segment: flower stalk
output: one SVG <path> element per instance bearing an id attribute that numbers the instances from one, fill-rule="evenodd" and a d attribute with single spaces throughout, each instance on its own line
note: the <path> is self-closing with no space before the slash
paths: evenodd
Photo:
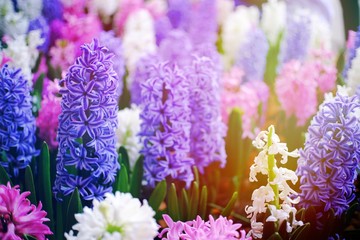
<path id="1" fill-rule="evenodd" d="M 278 184 L 273 184 L 274 181 L 276 177 L 276 173 L 275 173 L 274 169 L 276 166 L 276 162 L 274 154 L 270 154 L 268 151 L 268 170 L 269 172 L 268 177 L 270 185 L 273 190 L 274 194 L 274 199 L 271 203 L 276 206 L 277 209 L 280 209 L 279 198 L 279 193 Z M 272 124 L 269 128 L 268 141 L 267 146 L 269 150 L 272 145 L 272 138 L 274 130 L 274 126 Z"/>

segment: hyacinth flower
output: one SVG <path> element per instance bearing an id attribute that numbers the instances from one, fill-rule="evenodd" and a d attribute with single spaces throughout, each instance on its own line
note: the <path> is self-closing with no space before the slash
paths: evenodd
<path id="1" fill-rule="evenodd" d="M 247 238 L 245 230 L 238 230 L 243 226 L 239 223 L 233 223 L 233 221 L 222 216 L 216 219 L 214 219 L 212 215 L 209 215 L 209 220 L 205 222 L 200 216 L 197 216 L 195 220 L 184 222 L 179 221 L 175 222 L 171 219 L 171 217 L 165 214 L 163 217 L 164 220 L 167 225 L 167 227 L 162 230 L 158 236 L 160 238 L 163 240 L 175 240 L 198 239 L 205 239 L 228 240 L 251 240 L 251 236 Z"/>
<path id="2" fill-rule="evenodd" d="M 360 73 L 359 69 L 360 63 L 360 47 L 359 47 L 354 51 L 356 51 L 355 55 L 351 62 L 351 66 L 348 71 L 347 74 L 346 84 L 350 89 L 350 93 L 352 94 L 359 93 L 360 91 Z"/>
<path id="3" fill-rule="evenodd" d="M 156 182 L 158 182 L 166 178 L 170 178 L 184 181 L 188 187 L 193 179 L 192 167 L 194 163 L 193 159 L 188 156 L 190 149 L 190 117 L 191 111 L 189 107 L 189 82 L 177 66 L 166 62 L 159 62 L 154 68 L 154 75 L 141 84 L 141 104 L 142 110 L 140 117 L 142 121 L 140 135 L 143 139 L 144 171 L 145 178 L 150 186 L 154 186 Z"/>
<path id="4" fill-rule="evenodd" d="M 38 136 L 47 143 L 50 149 L 55 149 L 58 147 L 58 143 L 56 139 L 57 135 L 59 120 L 59 116 L 61 112 L 61 97 L 56 96 L 59 93 L 60 87 L 57 80 L 53 81 L 46 79 L 47 86 L 43 90 L 43 98 L 41 101 L 41 105 L 38 116 L 36 120 L 36 125 L 39 130 Z"/>
<path id="5" fill-rule="evenodd" d="M 125 62 L 123 56 L 123 50 L 122 46 L 121 39 L 116 37 L 113 31 L 109 31 L 109 32 L 102 31 L 100 34 L 99 39 L 100 43 L 109 49 L 110 52 L 114 54 L 113 61 L 113 67 L 115 72 L 117 73 L 119 81 L 118 88 L 117 92 L 119 97 L 122 93 L 123 89 L 123 78 L 125 74 Z"/>
<path id="6" fill-rule="evenodd" d="M 259 28 L 256 28 L 249 31 L 248 37 L 241 46 L 237 56 L 235 65 L 244 71 L 245 75 L 244 74 L 245 81 L 263 80 L 266 64 L 266 59 L 269 48 L 269 44 L 267 39 L 263 31 Z"/>
<path id="7" fill-rule="evenodd" d="M 270 216 L 267 217 L 265 221 L 277 223 L 277 227 L 281 225 L 283 221 L 287 221 L 286 231 L 289 233 L 298 226 L 302 225 L 302 221 L 298 221 L 294 218 L 289 218 L 292 213 L 294 217 L 297 210 L 292 205 L 298 203 L 300 198 L 296 196 L 297 192 L 290 187 L 288 181 L 290 181 L 294 184 L 299 180 L 294 171 L 281 167 L 277 167 L 277 162 L 276 155 L 281 155 L 281 164 L 285 164 L 288 160 L 288 157 L 299 158 L 298 150 L 289 153 L 286 143 L 281 143 L 279 137 L 275 132 L 275 128 L 271 125 L 268 129 L 268 131 L 261 131 L 252 143 L 257 148 L 261 150 L 257 157 L 255 157 L 254 164 L 250 167 L 249 182 L 257 182 L 256 174 L 260 173 L 268 176 L 268 182 L 266 186 L 262 186 L 254 191 L 251 198 L 253 202 L 252 206 L 246 206 L 245 210 L 250 220 L 252 230 L 248 233 L 256 239 L 263 237 L 264 223 L 262 222 L 258 222 L 257 216 L 261 213 L 266 213 L 268 208 L 270 212 Z"/>
<path id="8" fill-rule="evenodd" d="M 30 163 L 33 157 L 38 155 L 38 152 L 35 148 L 35 133 L 36 129 L 35 122 L 35 118 L 32 113 L 32 98 L 30 94 L 30 88 L 28 84 L 28 80 L 22 75 L 21 69 L 13 69 L 5 65 L 1 68 L 0 77 L 0 151 L 3 155 L 0 157 L 2 161 L 0 163 L 11 176 L 17 177 L 20 170 L 26 168 Z"/>
<path id="9" fill-rule="evenodd" d="M 357 32 L 349 31 L 349 37 L 347 45 L 347 53 L 345 65 L 343 72 L 343 76 L 346 80 L 348 77 L 348 72 L 352 67 L 353 63 L 352 63 L 354 58 L 357 56 L 358 56 L 357 51 L 357 50 L 360 46 L 360 30 L 359 28 Z"/>
<path id="10" fill-rule="evenodd" d="M 116 192 L 115 194 L 107 193 L 103 201 L 93 200 L 93 208 L 86 207 L 83 209 L 83 213 L 75 214 L 75 217 L 78 222 L 72 228 L 77 231 L 77 235 L 71 230 L 69 234 L 65 233 L 66 240 L 78 240 L 101 239 L 107 240 L 116 239 L 131 239 L 152 240 L 157 234 L 158 227 L 154 218 L 155 213 L 145 199 L 142 204 L 137 198 L 133 198 L 130 193 L 124 193 Z"/>
<path id="11" fill-rule="evenodd" d="M 191 126 L 190 135 L 190 154 L 194 160 L 196 166 L 201 173 L 203 173 L 205 168 L 213 162 L 220 162 L 220 166 L 224 167 L 226 163 L 226 158 L 224 138 L 226 131 L 226 125 L 222 122 L 221 117 L 220 105 L 221 101 L 219 87 L 220 89 L 219 76 L 216 72 L 216 67 L 213 61 L 206 57 L 194 57 L 192 64 L 187 70 L 187 77 L 192 84 L 190 91 Z"/>
<path id="12" fill-rule="evenodd" d="M 91 44 L 84 44 L 81 48 L 83 53 L 70 68 L 65 78 L 60 81 L 62 99 L 61 106 L 62 112 L 59 117 L 58 137 L 59 147 L 57 158 L 57 172 L 54 189 L 55 194 L 57 199 L 61 199 L 65 196 L 71 194 L 77 187 L 84 200 L 101 199 L 106 192 L 110 192 L 119 166 L 117 159 L 115 130 L 117 126 L 117 98 L 118 80 L 117 75 L 113 68 L 112 58 L 113 56 L 108 49 L 100 45 L 96 38 Z"/>
<path id="13" fill-rule="evenodd" d="M 334 98 L 330 93 L 326 98 L 315 117 L 313 118 L 309 127 L 304 149 L 300 149 L 300 157 L 298 163 L 297 175 L 300 176 L 300 206 L 305 207 L 314 206 L 321 212 L 325 212 L 333 209 L 336 217 L 340 215 L 349 207 L 349 203 L 355 198 L 353 181 L 357 175 L 356 171 L 360 160 L 360 154 L 359 150 L 360 142 L 360 103 L 356 96 L 348 96 L 346 90 L 340 88 Z"/>
<path id="14" fill-rule="evenodd" d="M 30 194 L 30 192 L 26 192 L 20 193 L 19 186 L 11 187 L 10 182 L 6 185 L 0 185 L 0 238 L 4 240 L 21 240 L 27 235 L 39 240 L 46 240 L 45 235 L 52 234 L 48 226 L 43 223 L 50 220 L 46 218 L 47 213 L 42 208 L 41 202 L 36 206 L 30 203 L 30 202 L 27 198 Z"/>

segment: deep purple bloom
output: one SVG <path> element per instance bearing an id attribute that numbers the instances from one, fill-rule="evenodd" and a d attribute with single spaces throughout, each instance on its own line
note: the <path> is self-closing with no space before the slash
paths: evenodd
<path id="1" fill-rule="evenodd" d="M 117 73 L 119 81 L 118 88 L 117 92 L 119 97 L 122 93 L 123 87 L 123 78 L 125 74 L 125 61 L 123 56 L 123 52 L 121 39 L 116 37 L 113 31 L 106 32 L 104 31 L 100 33 L 99 40 L 101 44 L 102 45 L 108 48 L 110 52 L 114 54 L 113 61 L 113 68 L 116 73 Z"/>
<path id="2" fill-rule="evenodd" d="M 62 95 L 62 100 L 61 104 L 62 112 L 59 117 L 58 139 L 59 145 L 59 150 L 57 158 L 57 174 L 54 189 L 55 195 L 59 199 L 72 193 L 77 186 L 81 195 L 85 200 L 102 199 L 105 193 L 112 190 L 111 186 L 115 179 L 116 172 L 119 168 L 115 146 L 116 142 L 115 131 L 117 124 L 117 98 L 118 78 L 116 73 L 113 68 L 112 58 L 113 54 L 106 48 L 100 45 L 96 38 L 91 44 L 84 44 L 81 48 L 82 54 L 70 68 L 65 78 L 61 80 L 60 85 L 63 87 L 60 92 Z"/>
<path id="3" fill-rule="evenodd" d="M 173 28 L 188 29 L 189 25 L 191 9 L 191 2 L 188 0 L 169 0 L 168 3 L 168 10 L 167 15 L 170 21 Z"/>
<path id="4" fill-rule="evenodd" d="M 7 171 L 11 176 L 18 176 L 20 169 L 26 168 L 31 161 L 32 157 L 36 156 L 38 152 L 35 148 L 35 134 L 36 128 L 35 123 L 35 119 L 32 113 L 32 98 L 30 94 L 30 88 L 27 81 L 21 73 L 21 69 L 11 69 L 6 65 L 1 68 L 0 77 L 0 153 L 4 153 L 7 158 L 6 162 L 4 158 L 0 163 Z"/>
<path id="5" fill-rule="evenodd" d="M 360 161 L 360 153 L 359 149 L 360 145 L 360 104 L 358 99 L 354 96 L 350 97 L 343 93 L 338 92 L 334 98 L 325 100 L 316 116 L 314 117 L 308 130 L 308 134 L 305 145 L 305 148 L 300 151 L 300 157 L 298 163 L 297 175 L 301 177 L 300 181 L 301 199 L 300 204 L 304 207 L 314 206 L 321 207 L 326 211 L 333 207 L 336 215 L 341 215 L 348 207 L 350 202 L 355 198 L 353 181 L 356 176 L 356 170 Z"/>
<path id="6" fill-rule="evenodd" d="M 141 84 L 141 105 L 143 109 L 140 115 L 142 122 L 140 135 L 143 137 L 144 147 L 141 154 L 144 154 L 144 170 L 145 178 L 151 186 L 167 177 L 184 181 L 189 185 L 193 179 L 192 166 L 194 162 L 188 155 L 190 148 L 190 144 L 189 140 L 190 130 L 189 83 L 187 79 L 177 66 L 166 62 L 160 62 L 153 68 L 154 74 Z"/>
<path id="7" fill-rule="evenodd" d="M 63 7 L 61 1 L 62 0 L 43 0 L 43 6 L 42 13 L 48 22 L 49 23 L 54 20 L 56 19 L 61 20 L 63 15 Z"/>
<path id="8" fill-rule="evenodd" d="M 284 40 L 282 46 L 281 53 L 282 63 L 286 63 L 292 60 L 298 60 L 303 61 L 307 56 L 309 48 L 311 32 L 311 22 L 308 16 L 294 16 L 296 17 L 289 16 L 288 18 L 288 22 L 286 30 L 284 34 Z"/>
<path id="9" fill-rule="evenodd" d="M 29 23 L 28 31 L 36 30 L 40 30 L 41 32 L 41 38 L 44 39 L 44 43 L 40 46 L 37 48 L 41 51 L 45 53 L 47 52 L 49 47 L 50 41 L 50 29 L 48 24 L 46 20 L 43 16 L 39 16 L 39 17 L 32 20 Z"/>
<path id="10" fill-rule="evenodd" d="M 250 31 L 247 39 L 242 45 L 239 50 L 236 62 L 236 66 L 240 67 L 244 71 L 245 75 L 245 81 L 263 80 L 266 64 L 266 59 L 269 47 L 269 44 L 265 34 L 259 27 Z"/>
<path id="11" fill-rule="evenodd" d="M 194 57 L 191 67 L 187 69 L 186 76 L 191 81 L 190 94 L 191 124 L 190 141 L 190 155 L 194 160 L 197 167 L 202 174 L 204 172 L 204 168 L 213 162 L 220 162 L 221 167 L 225 167 L 226 159 L 224 137 L 226 133 L 226 125 L 221 121 L 219 81 L 220 76 L 217 72 L 216 66 L 212 60 L 206 57 Z"/>

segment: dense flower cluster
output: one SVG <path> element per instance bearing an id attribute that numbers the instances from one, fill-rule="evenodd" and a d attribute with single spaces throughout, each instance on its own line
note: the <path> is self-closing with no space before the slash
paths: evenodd
<path id="1" fill-rule="evenodd" d="M 191 111 L 189 107 L 189 82 L 178 68 L 166 62 L 159 62 L 154 69 L 155 74 L 146 80 L 141 86 L 141 100 L 142 112 L 140 116 L 142 121 L 140 134 L 143 138 L 144 147 L 142 151 L 145 157 L 144 164 L 144 170 L 145 178 L 151 186 L 167 177 L 184 181 L 189 185 L 193 179 L 192 169 L 191 168 L 194 162 L 188 155 L 190 148 L 190 115 Z"/>
<path id="2" fill-rule="evenodd" d="M 59 119 L 58 118 L 61 112 L 61 97 L 56 96 L 59 93 L 60 87 L 57 80 L 53 82 L 47 79 L 46 80 L 47 85 L 43 91 L 43 98 L 41 102 L 41 105 L 38 116 L 36 120 L 36 125 L 39 129 L 39 134 L 38 132 L 39 137 L 45 141 L 48 145 L 50 149 L 55 149 L 58 147 L 58 143 L 56 139 L 57 135 Z"/>
<path id="3" fill-rule="evenodd" d="M 187 72 L 187 77 L 191 83 L 190 94 L 191 123 L 190 140 L 190 154 L 194 160 L 197 167 L 201 173 L 204 171 L 204 167 L 215 161 L 220 162 L 221 167 L 225 167 L 226 159 L 224 138 L 226 131 L 226 126 L 221 120 L 220 104 L 219 77 L 217 73 L 215 64 L 208 57 L 195 57 L 191 66 Z"/>
<path id="4" fill-rule="evenodd" d="M 116 192 L 115 194 L 107 193 L 103 201 L 93 200 L 93 208 L 85 207 L 82 213 L 74 215 L 78 223 L 73 226 L 73 230 L 79 231 L 75 237 L 72 229 L 69 234 L 64 234 L 68 240 L 78 240 L 101 239 L 105 240 L 122 239 L 129 239 L 133 240 L 137 239 L 146 240 L 152 240 L 157 234 L 158 227 L 154 218 L 155 213 L 145 199 L 142 205 L 138 198 L 133 198 L 130 193 L 124 193 Z"/>
<path id="5" fill-rule="evenodd" d="M 11 187 L 10 183 L 6 185 L 0 185 L 0 222 L 1 220 L 0 229 L 0 238 L 4 240 L 19 240 L 24 239 L 25 235 L 27 235 L 39 240 L 46 240 L 45 235 L 52 234 L 48 226 L 43 223 L 50 220 L 45 218 L 47 214 L 42 208 L 41 202 L 36 206 L 30 203 L 30 202 L 26 197 L 30 195 L 30 192 L 26 192 L 20 193 L 19 186 Z"/>
<path id="6" fill-rule="evenodd" d="M 356 176 L 356 170 L 358 166 L 360 157 L 359 149 L 360 143 L 360 104 L 356 96 L 349 97 L 345 90 L 339 89 L 335 97 L 329 96 L 321 106 L 316 116 L 314 117 L 308 130 L 304 149 L 300 150 L 300 158 L 298 164 L 297 175 L 300 176 L 300 194 L 301 200 L 300 205 L 304 207 L 313 206 L 323 207 L 324 211 L 328 211 L 331 207 L 338 216 L 347 209 L 348 205 L 355 197 L 353 181 Z"/>
<path id="7" fill-rule="evenodd" d="M 117 96 L 118 80 L 116 72 L 113 69 L 111 59 L 113 55 L 95 39 L 91 44 L 86 44 L 82 46 L 83 53 L 70 68 L 65 78 L 60 83 L 64 88 L 59 92 L 63 95 L 61 104 L 62 112 L 59 117 L 59 127 L 58 132 L 59 150 L 57 158 L 57 174 L 54 189 L 57 198 L 62 198 L 62 196 L 71 194 L 77 187 L 81 195 L 85 200 L 91 200 L 94 198 L 101 199 L 105 193 L 111 191 L 111 186 L 115 178 L 115 174 L 119 168 L 115 146 L 116 142 L 115 131 L 117 124 Z"/>
<path id="8" fill-rule="evenodd" d="M 4 153 L 7 159 L 7 162 L 4 158 L 0 163 L 7 171 L 11 176 L 19 176 L 19 170 L 28 166 L 34 156 L 35 156 L 39 153 L 35 148 L 35 133 L 36 129 L 35 122 L 35 118 L 32 113 L 32 99 L 30 95 L 30 88 L 28 85 L 27 79 L 22 75 L 21 69 L 12 69 L 6 65 L 1 68 L 0 75 L 0 152 Z"/>
<path id="9" fill-rule="evenodd" d="M 162 240 L 175 240 L 198 239 L 205 239 L 228 240 L 251 240 L 251 237 L 247 238 L 244 230 L 240 230 L 240 234 L 238 230 L 243 225 L 239 224 L 234 224 L 232 220 L 230 220 L 225 217 L 221 216 L 215 220 L 213 216 L 209 215 L 209 220 L 205 222 L 200 216 L 197 216 L 196 220 L 185 222 L 178 221 L 174 222 L 169 215 L 162 215 L 168 227 L 163 229 L 159 235 Z"/>

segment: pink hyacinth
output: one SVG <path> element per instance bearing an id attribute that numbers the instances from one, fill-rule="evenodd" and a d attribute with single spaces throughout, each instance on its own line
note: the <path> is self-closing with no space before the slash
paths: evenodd
<path id="1" fill-rule="evenodd" d="M 57 68 L 61 68 L 62 70 L 66 71 L 75 60 L 76 57 L 75 52 L 75 47 L 74 43 L 68 41 L 63 39 L 58 39 L 55 44 L 50 50 L 51 62 L 52 65 Z"/>
<path id="2" fill-rule="evenodd" d="M 314 64 L 308 63 L 303 64 L 297 60 L 292 60 L 284 65 L 276 80 L 275 87 L 278 98 L 282 107 L 285 111 L 287 116 L 295 115 L 297 119 L 297 126 L 303 126 L 310 117 L 316 112 L 317 102 L 317 81 L 316 81 L 318 74 L 316 70 L 314 70 Z"/>
<path id="3" fill-rule="evenodd" d="M 19 186 L 11 187 L 10 183 L 6 185 L 0 185 L 0 218 L 1 222 L 0 227 L 0 239 L 5 240 L 19 240 L 24 239 L 25 234 L 33 237 L 39 240 L 44 240 L 46 234 L 52 234 L 48 226 L 46 226 L 43 222 L 50 220 L 45 217 L 47 213 L 43 210 L 41 210 L 42 206 L 41 201 L 37 207 L 31 203 L 26 197 L 30 195 L 30 192 L 26 192 L 20 193 Z"/>
<path id="4" fill-rule="evenodd" d="M 258 110 L 259 104 L 267 101 L 269 95 L 268 88 L 265 83 L 261 82 L 261 81 L 242 83 L 243 79 L 244 73 L 241 69 L 237 68 L 233 68 L 230 72 L 224 74 L 222 79 L 223 83 L 222 96 L 221 95 L 222 107 L 222 119 L 227 124 L 229 115 L 233 108 L 237 107 L 241 109 L 243 113 L 242 118 L 243 133 L 242 137 L 244 138 L 248 137 L 253 138 L 258 130 L 254 129 L 254 125 L 259 125 L 260 122 Z"/>
<path id="5" fill-rule="evenodd" d="M 225 217 L 221 216 L 215 220 L 213 216 L 209 215 L 209 221 L 205 222 L 200 216 L 197 216 L 196 220 L 185 222 L 178 221 L 174 222 L 169 215 L 163 215 L 163 219 L 164 219 L 168 227 L 162 230 L 159 236 L 163 240 L 176 240 L 195 239 L 199 239 L 203 240 L 207 239 L 228 240 L 251 240 L 252 237 L 246 238 L 246 232 L 243 230 L 238 231 L 242 225 L 238 223 L 239 224 L 234 224 L 232 220 L 230 220 Z"/>
<path id="6" fill-rule="evenodd" d="M 43 98 L 41 102 L 41 106 L 38 117 L 36 120 L 36 125 L 39 130 L 38 134 L 40 138 L 47 142 L 50 149 L 55 149 L 58 147 L 58 143 L 56 140 L 58 125 L 58 118 L 61 112 L 61 98 L 56 96 L 59 92 L 59 85 L 56 79 L 54 82 L 53 82 L 45 78 L 45 86 L 43 92 Z"/>

